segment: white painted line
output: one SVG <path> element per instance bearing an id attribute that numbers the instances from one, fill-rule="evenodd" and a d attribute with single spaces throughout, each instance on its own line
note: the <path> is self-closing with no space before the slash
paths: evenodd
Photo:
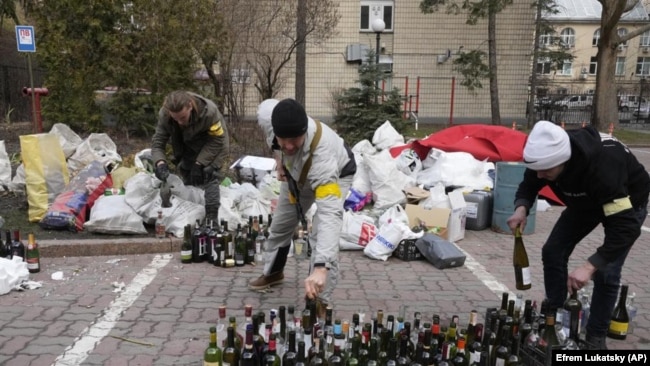
<path id="1" fill-rule="evenodd" d="M 509 298 L 513 299 L 517 296 L 509 290 L 507 286 L 500 282 L 491 274 L 486 270 L 484 266 L 477 261 L 468 253 L 461 248 L 457 246 L 465 255 L 466 257 L 464 265 L 480 280 L 493 292 L 494 292 L 498 299 L 500 299 L 503 292 L 509 292 Z"/>
<path id="2" fill-rule="evenodd" d="M 115 300 L 103 311 L 103 315 L 92 324 L 81 332 L 72 345 L 68 346 L 60 356 L 54 361 L 53 366 L 67 366 L 80 365 L 101 341 L 104 337 L 108 335 L 123 313 L 126 310 L 132 305 L 142 292 L 152 281 L 156 276 L 161 268 L 167 265 L 173 256 L 170 254 L 156 255 L 150 264 L 141 270 Z"/>
<path id="3" fill-rule="evenodd" d="M 641 230 L 646 232 L 650 232 L 650 228 L 646 227 L 647 226 L 643 226 L 642 225 Z"/>

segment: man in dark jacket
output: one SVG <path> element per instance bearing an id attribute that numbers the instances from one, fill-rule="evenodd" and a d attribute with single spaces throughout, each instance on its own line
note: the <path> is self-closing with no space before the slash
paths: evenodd
<path id="1" fill-rule="evenodd" d="M 611 315 L 617 299 L 622 267 L 631 247 L 640 235 L 643 222 L 647 214 L 648 196 L 650 192 L 650 177 L 645 169 L 625 145 L 607 135 L 602 136 L 592 126 L 566 131 L 552 122 L 539 121 L 528 136 L 523 155 L 527 169 L 516 193 L 514 214 L 506 221 L 513 231 L 518 225 L 523 231 L 527 215 L 540 189 L 547 184 L 566 205 L 542 249 L 545 290 L 550 309 L 556 309 L 562 306 L 567 296 L 583 287 L 593 278 L 594 284 L 590 314 L 586 329 L 588 342 L 598 349 L 606 349 L 605 337 L 608 331 Z M 604 225 L 605 233 L 604 243 L 579 267 L 568 273 L 569 257 L 577 244 L 600 224 Z"/>
<path id="2" fill-rule="evenodd" d="M 204 188 L 206 216 L 209 220 L 218 220 L 218 212 L 220 204 L 219 177 L 219 170 L 226 161 L 229 145 L 228 134 L 224 120 L 215 103 L 197 94 L 186 91 L 174 91 L 167 96 L 159 113 L 159 117 L 152 143 L 152 156 L 155 166 L 155 176 L 165 182 L 170 173 L 165 150 L 167 143 L 171 143 L 173 154 L 171 161 L 176 165 L 178 173 L 186 184 Z"/>

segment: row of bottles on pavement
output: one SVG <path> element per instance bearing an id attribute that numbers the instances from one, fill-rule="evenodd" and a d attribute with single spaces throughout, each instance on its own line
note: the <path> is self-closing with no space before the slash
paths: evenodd
<path id="1" fill-rule="evenodd" d="M 367 323 L 362 312 L 353 314 L 351 321 L 334 318 L 332 307 L 327 307 L 324 319 L 316 318 L 317 307 L 312 301 L 300 312 L 293 305 L 270 310 L 268 322 L 264 312 L 254 314 L 250 305 L 245 306 L 245 325 L 239 329 L 236 317 L 226 317 L 226 306 L 220 306 L 217 323 L 210 328 L 210 342 L 204 354 L 204 365 L 239 366 L 342 366 L 426 366 L 465 365 L 512 366 L 525 364 L 529 352 L 536 350 L 545 355 L 552 348 L 577 349 L 585 344 L 581 340 L 584 330 L 584 320 L 589 314 L 588 295 L 582 290 L 580 302 L 577 293 L 569 297 L 562 308 L 552 312 L 543 301 L 538 312 L 537 304 L 518 295 L 515 299 L 509 299 L 508 293 L 503 293 L 501 307 L 487 308 L 484 323 L 480 323 L 477 311 L 471 311 L 467 321 L 462 323 L 456 314 L 446 323 L 437 314 L 426 320 L 420 312 L 415 312 L 411 322 L 405 320 L 405 310 L 396 316 L 390 314 L 385 317 L 383 311 L 379 309 Z M 626 331 L 620 332 L 622 324 L 616 324 L 607 336 L 625 340 Z M 627 297 L 627 285 L 621 288 L 622 300 Z M 614 311 L 612 323 L 622 321 Z M 626 308 L 624 299 L 622 307 Z"/>
<path id="2" fill-rule="evenodd" d="M 39 272 L 41 267 L 40 262 L 40 252 L 33 233 L 28 233 L 28 243 L 26 247 L 20 237 L 20 230 L 13 230 L 13 238 L 10 231 L 11 230 L 5 230 L 5 240 L 4 244 L 0 236 L 0 258 L 5 258 L 11 260 L 25 262 L 30 273 L 35 273 Z"/>
<path id="3" fill-rule="evenodd" d="M 206 220 L 202 225 L 198 219 L 194 227 L 187 224 L 184 228 L 184 234 L 181 249 L 181 263 L 194 263 L 207 262 L 215 266 L 228 267 L 260 264 L 263 260 L 262 254 L 265 242 L 269 235 L 268 229 L 273 217 L 269 214 L 267 220 L 267 225 L 264 225 L 262 214 L 257 217 L 249 216 L 248 225 L 243 226 L 238 224 L 235 231 L 230 231 L 226 220 L 221 220 L 218 225 L 214 222 Z"/>

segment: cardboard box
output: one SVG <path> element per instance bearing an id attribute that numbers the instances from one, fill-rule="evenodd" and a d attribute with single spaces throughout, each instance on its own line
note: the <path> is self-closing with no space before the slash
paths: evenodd
<path id="1" fill-rule="evenodd" d="M 238 159 L 231 165 L 230 170 L 236 170 L 238 182 L 249 182 L 257 186 L 262 180 L 265 175 L 270 174 L 276 169 L 276 160 L 272 158 L 259 157 L 246 155 Z"/>
<path id="2" fill-rule="evenodd" d="M 427 198 L 430 196 L 430 192 L 427 190 L 417 187 L 410 187 L 404 190 L 408 204 L 417 204 L 418 202 Z"/>
<path id="3" fill-rule="evenodd" d="M 405 211 L 409 220 L 409 227 L 413 228 L 422 224 L 429 229 L 436 229 L 435 234 L 443 238 L 447 239 L 449 221 L 451 212 L 451 209 L 445 208 L 438 208 L 426 209 L 422 206 L 414 204 L 406 204 Z"/>

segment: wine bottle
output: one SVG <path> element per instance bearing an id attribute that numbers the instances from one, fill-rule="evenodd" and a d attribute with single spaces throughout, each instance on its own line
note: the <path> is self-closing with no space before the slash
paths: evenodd
<path id="1" fill-rule="evenodd" d="M 337 345 L 334 345 L 334 349 L 332 355 L 328 358 L 327 363 L 331 366 L 342 366 L 344 363 L 344 358 L 341 351 L 341 347 Z"/>
<path id="2" fill-rule="evenodd" d="M 257 233 L 253 228 L 253 217 L 249 215 L 249 223 L 247 228 L 247 232 L 245 234 L 245 264 L 250 264 L 255 265 L 255 257 L 256 251 L 255 244 L 255 240 Z"/>
<path id="3" fill-rule="evenodd" d="M 235 252 L 234 256 L 235 262 L 235 266 L 239 267 L 245 265 L 246 251 L 246 241 L 245 236 L 242 229 L 241 224 L 238 224 L 235 239 Z"/>
<path id="4" fill-rule="evenodd" d="M 626 303 L 628 290 L 628 285 L 622 285 L 621 288 L 618 302 L 616 306 L 613 311 L 607 335 L 610 338 L 622 340 L 626 339 L 627 334 L 629 326 L 629 315 L 626 307 Z"/>
<path id="5" fill-rule="evenodd" d="M 453 357 L 452 362 L 455 366 L 469 366 L 469 359 L 466 354 L 465 349 L 466 341 L 464 338 L 460 337 L 459 339 L 458 337 L 456 348 L 457 348 L 456 355 Z"/>
<path id="6" fill-rule="evenodd" d="M 248 362 L 254 365 L 260 364 L 260 359 L 258 353 L 255 349 L 253 342 L 253 324 L 247 324 L 245 336 L 245 344 L 241 354 L 241 358 L 242 362 Z"/>
<path id="7" fill-rule="evenodd" d="M 575 342 L 579 342 L 580 321 L 582 308 L 582 304 L 580 302 L 577 297 L 577 291 L 574 291 L 570 296 L 565 302 L 563 306 L 565 311 L 564 316 L 569 318 L 567 323 L 569 324 L 568 331 L 568 337 L 574 340 Z"/>
<path id="8" fill-rule="evenodd" d="M 239 366 L 240 358 L 240 349 L 236 346 L 235 341 L 235 330 L 231 325 L 227 329 L 227 339 L 226 346 L 223 351 L 222 366 Z"/>
<path id="9" fill-rule="evenodd" d="M 8 259 L 12 259 L 12 243 L 11 234 L 9 230 L 6 230 L 5 233 L 5 239 L 6 237 L 5 243 L 6 253 L 5 258 Z"/>
<path id="10" fill-rule="evenodd" d="M 638 310 L 634 303 L 635 295 L 634 291 L 632 294 L 628 295 L 627 303 L 626 306 L 628 313 L 629 319 L 628 334 L 633 334 L 633 330 L 635 326 L 635 320 L 637 313 Z"/>
<path id="11" fill-rule="evenodd" d="M 222 366 L 222 350 L 218 347 L 217 342 L 217 331 L 215 326 L 210 327 L 210 340 L 209 344 L 204 353 L 203 366 Z"/>
<path id="12" fill-rule="evenodd" d="M 19 230 L 14 230 L 13 235 L 14 237 L 12 243 L 12 258 L 15 262 L 16 260 L 24 262 L 25 260 L 25 247 L 20 238 L 20 234 Z"/>
<path id="13" fill-rule="evenodd" d="M 29 273 L 39 273 L 41 268 L 40 263 L 40 252 L 33 233 L 28 233 L 28 244 L 26 252 L 26 258 L 27 266 Z"/>
<path id="14" fill-rule="evenodd" d="M 528 257 L 522 237 L 520 228 L 518 225 L 515 231 L 515 238 L 513 254 L 513 263 L 515 272 L 516 288 L 518 290 L 529 290 L 532 286 Z"/>
<path id="15" fill-rule="evenodd" d="M 402 366 L 409 365 L 411 362 L 408 352 L 408 336 L 402 334 L 399 339 L 400 343 L 399 348 L 399 355 L 397 359 L 397 365 Z"/>
<path id="16" fill-rule="evenodd" d="M 157 217 L 155 223 L 155 232 L 156 238 L 161 239 L 165 238 L 166 236 L 166 229 L 165 225 L 163 221 L 162 210 L 158 210 L 157 215 Z"/>
<path id="17" fill-rule="evenodd" d="M 509 338 L 511 331 L 510 326 L 504 325 L 501 329 L 501 333 L 500 342 L 499 346 L 495 349 L 494 356 L 494 366 L 504 366 L 507 359 L 510 353 L 510 350 L 508 346 L 509 342 Z"/>
<path id="18" fill-rule="evenodd" d="M 484 325 L 480 323 L 477 323 L 474 329 L 475 333 L 472 339 L 473 339 L 472 343 L 467 346 L 468 349 L 467 352 L 469 355 L 469 363 L 471 364 L 478 363 L 480 360 L 483 347 L 481 340 L 483 336 L 483 329 Z"/>
<path id="19" fill-rule="evenodd" d="M 538 339 L 537 347 L 541 349 L 543 352 L 547 352 L 548 349 L 561 344 L 556 332 L 555 325 L 555 314 L 547 314 L 546 317 L 545 328 L 542 337 Z"/>
<path id="20" fill-rule="evenodd" d="M 520 352 L 521 339 L 520 334 L 516 333 L 512 335 L 512 341 L 511 343 L 512 347 L 509 355 L 506 361 L 506 366 L 519 366 L 523 365 L 523 361 L 519 354 Z"/>
<path id="21" fill-rule="evenodd" d="M 181 247 L 181 263 L 192 263 L 192 242 L 191 225 L 187 224 L 184 228 L 184 234 L 183 241 Z"/>
<path id="22" fill-rule="evenodd" d="M 220 244 L 221 244 L 220 239 L 220 234 L 219 230 L 215 225 L 214 221 L 210 221 L 210 229 L 208 233 L 207 239 L 208 243 L 208 250 L 210 254 L 210 258 L 209 262 L 216 266 L 221 266 L 221 259 L 220 257 L 222 252 Z"/>
<path id="23" fill-rule="evenodd" d="M 281 360 L 277 352 L 277 347 L 276 338 L 275 334 L 271 334 L 269 338 L 268 345 L 268 350 L 265 356 L 266 361 L 266 365 L 271 366 L 281 366 Z"/>
<path id="24" fill-rule="evenodd" d="M 1 235 L 0 236 L 0 258 L 7 258 L 10 254 L 10 252 L 8 253 L 7 247 L 3 242 Z"/>
<path id="25" fill-rule="evenodd" d="M 200 220 L 197 219 L 195 223 L 194 229 L 192 232 L 191 240 L 192 246 L 192 263 L 198 263 L 203 262 L 203 253 L 201 249 L 201 245 L 200 238 L 202 233 L 200 225 Z"/>
<path id="26" fill-rule="evenodd" d="M 288 335 L 287 348 L 282 357 L 282 366 L 294 366 L 297 360 L 296 339 L 296 331 L 292 329 L 293 330 L 289 330 Z"/>
<path id="27" fill-rule="evenodd" d="M 306 358 L 306 345 L 304 341 L 299 341 L 298 343 L 298 347 L 296 361 L 295 366 L 305 366 L 309 363 L 308 362 Z"/>

